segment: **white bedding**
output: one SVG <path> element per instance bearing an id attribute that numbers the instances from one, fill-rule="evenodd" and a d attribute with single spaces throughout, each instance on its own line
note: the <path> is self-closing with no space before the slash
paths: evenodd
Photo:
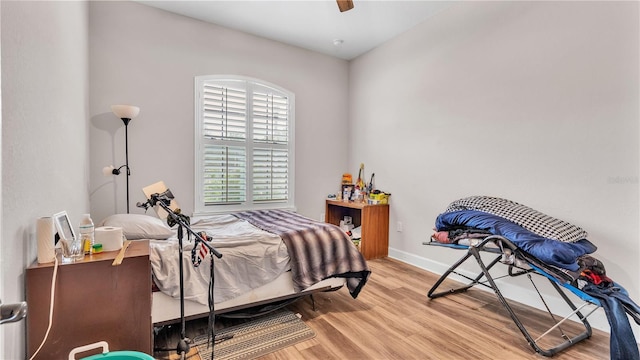
<path id="1" fill-rule="evenodd" d="M 212 238 L 211 245 L 223 255 L 220 259 L 214 257 L 215 284 L 214 289 L 214 303 L 220 303 L 238 297 L 272 281 L 290 269 L 290 259 L 285 245 L 279 236 L 259 229 L 232 215 L 218 215 L 192 219 L 191 226 L 195 232 L 204 231 Z M 180 298 L 179 281 L 179 253 L 177 236 L 175 235 L 167 240 L 150 240 L 150 259 L 156 285 L 164 293 L 174 298 Z M 208 304 L 208 293 L 211 257 L 207 256 L 197 268 L 192 265 L 191 254 L 194 242 L 187 240 L 186 230 L 183 241 L 184 286 L 185 299 L 197 302 L 204 305 Z"/>

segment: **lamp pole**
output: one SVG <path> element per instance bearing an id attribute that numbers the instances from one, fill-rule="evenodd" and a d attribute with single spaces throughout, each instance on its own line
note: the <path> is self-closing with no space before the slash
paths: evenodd
<path id="1" fill-rule="evenodd" d="M 122 118 L 123 123 L 124 121 L 125 129 L 125 163 L 127 172 L 126 177 L 126 191 L 127 213 L 131 212 L 130 211 L 129 202 L 130 204 L 129 197 L 129 181 L 130 171 L 128 159 L 128 123 L 130 122 L 131 118 Z"/>
<path id="2" fill-rule="evenodd" d="M 135 106 L 127 105 L 112 105 L 111 109 L 114 114 L 123 121 L 125 128 L 125 165 L 124 165 L 117 169 L 114 169 L 113 166 L 103 168 L 103 172 L 106 177 L 109 173 L 109 171 L 114 175 L 119 175 L 121 167 L 126 167 L 127 171 L 126 178 L 126 191 L 127 213 L 130 213 L 129 182 L 130 172 L 128 156 L 128 125 L 132 118 L 134 118 L 139 114 L 140 108 Z"/>

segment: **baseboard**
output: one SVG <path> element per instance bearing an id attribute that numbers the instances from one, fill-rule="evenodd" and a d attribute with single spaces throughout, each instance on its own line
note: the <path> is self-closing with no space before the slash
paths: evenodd
<path id="1" fill-rule="evenodd" d="M 393 248 L 389 248 L 389 257 L 406 263 L 439 275 L 443 274 L 452 264 L 446 264 L 410 253 L 399 250 Z M 543 304 L 535 300 L 539 299 L 537 293 L 533 290 L 524 286 L 519 286 L 500 280 L 496 280 L 503 295 L 508 299 L 545 311 Z M 593 328 L 610 333 L 610 328 L 604 311 L 600 308 L 588 317 L 589 322 Z M 559 296 L 545 295 L 545 301 L 547 301 L 551 309 L 556 309 L 566 307 L 564 300 Z M 468 276 L 475 276 L 476 273 L 461 271 L 459 272 Z M 491 290 L 483 286 L 479 286 L 475 288 L 491 292 Z M 468 281 L 462 278 L 456 279 L 453 275 L 452 279 L 466 282 Z M 425 297 L 431 285 L 427 284 L 425 290 Z M 638 339 L 637 329 L 633 328 L 635 334 Z M 563 317 L 567 314 L 554 314 Z"/>

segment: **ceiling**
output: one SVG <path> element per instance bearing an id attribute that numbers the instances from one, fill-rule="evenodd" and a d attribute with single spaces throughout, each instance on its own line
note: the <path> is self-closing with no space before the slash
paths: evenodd
<path id="1" fill-rule="evenodd" d="M 453 1 L 410 1 L 388 0 L 354 0 L 354 8 L 341 14 L 335 0 L 300 0 L 296 1 L 270 0 L 246 1 L 242 0 L 228 1 L 219 0 L 195 1 L 135 0 L 139 3 L 215 24 L 348 60 L 355 58 L 420 23 L 444 9 L 453 5 Z"/>

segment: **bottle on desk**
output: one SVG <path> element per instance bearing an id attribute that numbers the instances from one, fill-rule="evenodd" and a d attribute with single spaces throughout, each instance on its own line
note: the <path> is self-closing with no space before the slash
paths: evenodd
<path id="1" fill-rule="evenodd" d="M 85 255 L 88 255 L 92 253 L 94 243 L 95 229 L 94 224 L 89 214 L 84 214 L 81 220 L 79 228 L 81 243 L 83 247 Z"/>

